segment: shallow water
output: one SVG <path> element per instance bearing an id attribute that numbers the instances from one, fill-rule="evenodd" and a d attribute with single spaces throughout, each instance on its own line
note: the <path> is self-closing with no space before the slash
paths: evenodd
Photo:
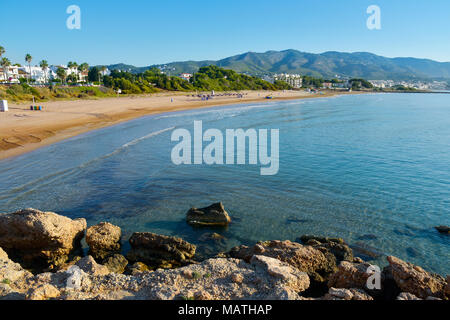
<path id="1" fill-rule="evenodd" d="M 435 94 L 376 94 L 245 105 L 239 105 L 150 116 L 78 136 L 19 157 L 0 161 L 0 212 L 8 212 L 27 207 L 58 212 L 73 218 L 85 217 L 90 225 L 105 220 L 123 227 L 125 240 L 134 231 L 147 231 L 178 236 L 199 245 L 199 251 L 206 256 L 242 243 L 248 244 L 267 239 L 294 239 L 305 234 L 343 237 L 350 244 L 386 255 L 394 255 L 438 273 L 450 274 L 450 236 L 440 235 L 433 227 L 437 225 L 450 225 L 450 96 Z M 174 166 L 170 158 L 173 143 L 169 139 L 174 128 L 193 129 L 193 120 L 202 120 L 204 129 L 216 128 L 224 131 L 228 128 L 278 128 L 280 132 L 280 172 L 274 176 L 260 176 L 260 166 Z M 234 220 L 227 229 L 193 228 L 185 223 L 185 213 L 191 206 L 202 207 L 221 200 Z M 218 243 L 203 242 L 202 235 L 209 232 L 218 232 L 227 239 Z M 385 257 L 379 257 L 374 262 L 385 265 Z"/>

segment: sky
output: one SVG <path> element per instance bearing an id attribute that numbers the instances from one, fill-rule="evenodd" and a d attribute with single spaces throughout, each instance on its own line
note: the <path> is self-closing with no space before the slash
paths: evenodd
<path id="1" fill-rule="evenodd" d="M 140 66 L 190 60 L 215 60 L 250 51 L 257 52 L 291 49 L 315 53 L 330 51 L 357 52 L 369 52 L 388 57 L 410 57 L 427 58 L 439 61 L 450 61 L 450 1 L 446 0 L 338 0 L 307 1 L 303 0 L 159 0 L 131 0 L 125 1 L 107 0 L 26 0 L 20 1 L 0 0 L 0 44 L 6 51 L 5 56 L 15 63 L 24 64 L 24 57 L 29 52 L 33 57 L 33 65 L 44 59 L 51 64 L 65 64 L 69 61 L 87 62 L 91 65 L 104 65 L 123 63 Z M 381 8 L 381 30 L 368 30 L 366 23 L 370 15 L 366 11 L 371 4 Z M 70 5 L 77 5 L 81 11 L 81 29 L 67 29 L 66 22 L 70 15 L 65 12 Z"/>

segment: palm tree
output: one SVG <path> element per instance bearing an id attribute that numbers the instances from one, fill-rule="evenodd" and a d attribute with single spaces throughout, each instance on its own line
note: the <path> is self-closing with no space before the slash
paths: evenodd
<path id="1" fill-rule="evenodd" d="M 44 72 L 45 80 L 46 83 L 48 83 L 47 71 L 48 67 L 48 62 L 46 60 L 42 60 L 40 63 L 40 66 Z"/>
<path id="2" fill-rule="evenodd" d="M 8 81 L 8 69 L 7 69 L 11 64 L 10 60 L 5 57 L 1 59 L 0 64 L 3 68 L 4 72 L 6 76 L 6 80 Z"/>
<path id="3" fill-rule="evenodd" d="M 26 54 L 25 59 L 26 63 L 27 62 L 29 66 L 29 77 L 28 84 L 31 79 L 31 66 L 32 56 L 30 54 Z"/>
<path id="4" fill-rule="evenodd" d="M 100 76 L 102 77 L 99 77 L 99 83 L 103 78 L 104 80 L 104 75 L 107 69 L 107 67 L 105 66 L 101 66 L 100 69 Z M 104 83 L 103 84 L 104 86 Z"/>
<path id="5" fill-rule="evenodd" d="M 57 75 L 61 80 L 63 84 L 67 75 L 66 70 L 64 68 L 60 67 L 59 66 L 56 72 Z"/>
<path id="6" fill-rule="evenodd" d="M 75 62 L 73 62 L 69 61 L 68 64 L 68 68 L 71 69 L 77 69 L 78 71 L 78 64 Z M 78 81 L 78 73 L 76 73 L 76 77 Z"/>
<path id="7" fill-rule="evenodd" d="M 5 52 L 5 51 L 4 47 L 0 46 L 0 59 L 2 56 Z M 5 75 L 5 72 L 4 73 Z"/>
<path id="8" fill-rule="evenodd" d="M 86 63 L 81 63 L 83 64 L 79 65 L 78 70 L 82 73 L 83 73 L 89 70 L 89 65 Z"/>

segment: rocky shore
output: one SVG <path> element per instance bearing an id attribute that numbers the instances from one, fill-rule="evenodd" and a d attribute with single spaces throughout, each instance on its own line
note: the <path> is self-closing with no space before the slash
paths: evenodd
<path id="1" fill-rule="evenodd" d="M 358 258 L 343 239 L 303 236 L 294 241 L 266 241 L 257 243 L 252 246 L 238 246 L 227 252 L 217 253 L 216 257 L 201 261 L 196 256 L 196 246 L 181 239 L 147 232 L 133 234 L 128 240 L 132 248 L 125 256 L 121 254 L 122 236 L 120 227 L 104 222 L 88 228 L 85 219 L 72 219 L 50 212 L 43 212 L 33 209 L 26 209 L 14 213 L 0 214 L 0 299 L 57 300 L 79 300 L 83 299 L 104 300 L 132 299 L 143 300 L 170 300 L 174 299 L 197 300 L 238 299 L 292 300 L 448 300 L 450 296 L 450 276 L 443 277 L 392 256 L 387 258 L 389 264 L 382 271 Z M 232 221 L 221 203 L 202 209 L 193 208 L 187 212 L 187 222 L 191 224 L 222 225 Z M 88 255 L 84 257 L 80 242 L 84 236 L 89 247 Z M 212 233 L 211 238 L 221 237 Z"/>

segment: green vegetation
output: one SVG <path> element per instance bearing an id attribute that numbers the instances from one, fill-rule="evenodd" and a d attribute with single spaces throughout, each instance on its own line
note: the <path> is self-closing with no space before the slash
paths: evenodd
<path id="1" fill-rule="evenodd" d="M 199 279 L 203 276 L 198 272 L 193 272 L 192 275 L 193 279 Z"/>
<path id="2" fill-rule="evenodd" d="M 142 73 L 134 74 L 128 72 L 112 71 L 109 76 L 104 76 L 103 81 L 105 86 L 116 90 L 121 89 L 123 93 L 152 93 L 160 90 L 177 91 L 218 91 L 260 90 L 282 90 L 291 88 L 288 84 L 280 81 L 278 81 L 273 84 L 258 78 L 236 73 L 236 72 L 214 66 L 201 67 L 194 75 L 190 82 L 178 77 L 170 76 L 163 74 L 158 68 L 153 68 Z M 90 70 L 89 81 L 98 81 L 99 70 L 95 67 Z"/>
<path id="3" fill-rule="evenodd" d="M 206 91 L 214 90 L 217 91 L 228 91 L 251 90 L 279 90 L 288 88 L 287 84 L 279 82 L 272 84 L 259 78 L 237 73 L 237 72 L 212 65 L 200 68 L 198 72 L 194 74 L 192 83 L 195 88 L 199 90 Z"/>
<path id="4" fill-rule="evenodd" d="M 368 89 L 372 89 L 373 87 L 373 85 L 371 83 L 364 79 L 352 79 L 348 81 L 351 85 L 353 90 Z"/>
<path id="5" fill-rule="evenodd" d="M 25 83 L 8 86 L 0 86 L 0 99 L 6 99 L 16 103 L 25 102 L 31 102 L 34 96 L 36 102 L 42 101 L 55 100 L 82 99 L 88 99 L 108 97 L 112 97 L 116 95 L 114 91 L 109 88 L 101 87 L 63 87 L 55 86 L 39 88 L 41 87 L 32 87 Z"/>
<path id="6" fill-rule="evenodd" d="M 11 283 L 9 279 L 6 278 L 2 280 L 2 283 L 5 284 L 9 285 Z"/>
<path id="7" fill-rule="evenodd" d="M 407 87 L 402 85 L 398 85 L 393 87 L 393 90 L 402 91 L 416 91 L 417 89 L 411 87 Z"/>

